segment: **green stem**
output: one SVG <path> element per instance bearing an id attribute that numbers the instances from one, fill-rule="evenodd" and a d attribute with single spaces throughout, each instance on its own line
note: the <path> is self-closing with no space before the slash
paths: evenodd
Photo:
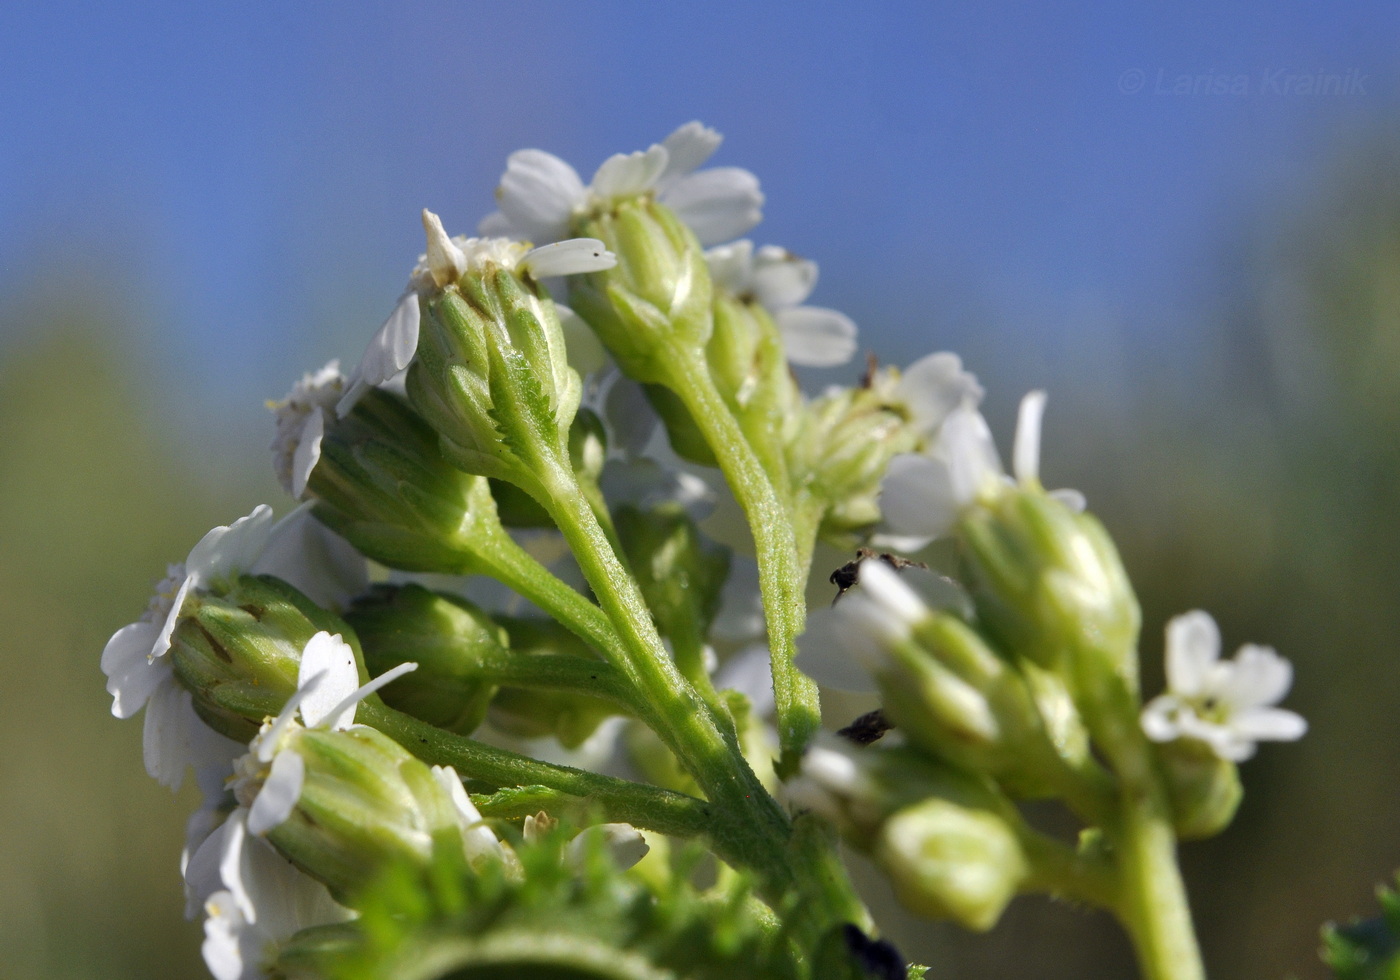
<path id="1" fill-rule="evenodd" d="M 776 708 L 781 753 L 780 776 L 794 771 L 803 748 L 820 725 L 819 695 L 815 684 L 795 666 L 796 639 L 805 625 L 805 568 L 801 565 L 790 514 L 742 430 L 717 389 L 701 356 L 693 351 L 675 350 L 671 359 L 671 387 L 683 401 L 719 461 L 726 480 L 744 510 L 754 538 L 770 644 Z"/>
<path id="2" fill-rule="evenodd" d="M 1069 898 L 1095 907 L 1112 910 L 1117 908 L 1120 899 L 1119 886 L 1112 867 L 1108 862 L 1083 855 L 1060 842 L 1025 827 L 1020 833 L 1021 845 L 1030 860 L 1031 873 L 1021 889 L 1025 892 L 1044 892 Z"/>
<path id="3" fill-rule="evenodd" d="M 585 801 L 600 808 L 609 821 L 626 822 L 643 829 L 680 837 L 708 836 L 723 854 L 725 817 L 714 804 L 679 793 L 612 777 L 544 762 L 450 733 L 372 700 L 368 699 L 359 705 L 358 720 L 386 734 L 426 763 L 453 766 L 460 776 L 499 786 L 544 790 L 533 800 L 551 799 L 562 805 L 567 799 Z"/>
<path id="4" fill-rule="evenodd" d="M 517 687 L 572 691 L 608 701 L 629 713 L 639 713 L 634 693 L 618 670 L 608 663 L 583 657 L 564 655 L 536 655 L 502 652 L 475 656 L 471 661 L 460 664 L 457 674 L 464 679 L 477 679 L 490 683 Z"/>

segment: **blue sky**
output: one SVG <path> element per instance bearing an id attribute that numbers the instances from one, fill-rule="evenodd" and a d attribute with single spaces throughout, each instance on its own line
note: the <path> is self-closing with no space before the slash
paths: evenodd
<path id="1" fill-rule="evenodd" d="M 1400 5 L 1375 3 L 1081 4 L 781 3 L 48 3 L 0 7 L 0 293 L 22 292 L 32 279 L 96 276 L 133 297 L 141 314 L 136 338 L 158 369 L 197 379 L 211 408 L 255 413 L 302 371 L 335 354 L 353 360 L 398 293 L 420 245 L 417 210 L 432 206 L 454 231 L 468 231 L 491 206 L 490 194 L 508 152 L 531 144 L 559 153 L 586 173 L 611 152 L 640 148 L 696 117 L 727 134 L 717 162 L 748 166 L 764 180 L 768 217 L 754 235 L 819 260 L 824 277 L 814 301 L 843 307 L 865 326 L 867 343 L 905 359 L 927 349 L 987 340 L 1052 347 L 1100 342 L 1095 330 L 1185 345 L 1212 300 L 1212 273 L 1231 237 L 1260 213 L 1304 193 L 1339 145 L 1394 122 L 1400 72 Z M 1352 79 L 1344 93 L 1298 91 L 1316 73 Z"/>

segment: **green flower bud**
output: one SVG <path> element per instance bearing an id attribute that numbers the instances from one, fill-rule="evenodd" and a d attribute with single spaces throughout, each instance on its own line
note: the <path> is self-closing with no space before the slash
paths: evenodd
<path id="1" fill-rule="evenodd" d="M 876 388 L 865 386 L 835 390 L 811 401 L 793 416 L 797 427 L 788 440 L 787 454 L 793 482 L 829 505 L 821 531 L 830 540 L 843 543 L 854 533 L 868 529 L 880 520 L 879 497 L 881 480 L 892 457 L 913 450 L 919 437 L 900 413 L 894 410 Z"/>
<path id="2" fill-rule="evenodd" d="M 321 631 L 344 634 L 353 648 L 357 641 L 341 619 L 317 606 L 291 586 L 272 576 L 239 576 L 222 592 L 201 594 L 186 601 L 180 622 L 172 635 L 171 657 L 178 680 L 192 692 L 195 709 L 212 728 L 234 740 L 247 743 L 257 732 L 264 719 L 277 714 L 296 687 L 301 652 L 313 635 Z"/>
<path id="3" fill-rule="evenodd" d="M 1029 874 L 1029 864 L 1016 833 L 1004 817 L 994 811 L 948 799 L 930 798 L 895 812 L 881 826 L 873 852 L 876 862 L 889 875 L 899 900 L 914 913 L 935 918 L 950 918 L 969 929 L 985 931 L 992 927 Z"/>
<path id="4" fill-rule="evenodd" d="M 1221 758 L 1205 743 L 1190 739 L 1177 739 L 1157 746 L 1157 755 L 1162 765 L 1177 837 L 1183 840 L 1204 839 L 1220 833 L 1232 820 L 1242 799 L 1243 792 L 1236 763 Z"/>
<path id="5" fill-rule="evenodd" d="M 524 247 L 502 242 L 480 247 L 464 260 L 466 270 L 421 301 L 422 317 L 416 358 L 409 372 L 408 387 L 413 404 L 440 435 L 443 454 L 465 471 L 531 485 L 533 472 L 566 456 L 569 430 L 581 397 L 581 380 L 568 364 L 560 322 L 547 293 L 525 271 L 516 272 Z"/>
<path id="6" fill-rule="evenodd" d="M 1018 797 L 1052 796 L 1067 765 L 1046 727 L 1036 700 L 1022 673 L 991 649 L 971 627 L 949 613 L 935 612 L 914 627 L 910 642 L 891 644 L 884 665 L 875 670 L 885 712 L 913 743 L 966 769 L 989 773 Z"/>
<path id="7" fill-rule="evenodd" d="M 966 579 L 981 622 L 1002 648 L 1024 655 L 1044 667 L 1064 675 L 1076 697 L 1099 703 L 1110 686 L 1120 685 L 1133 693 L 1138 689 L 1136 645 L 1141 617 L 1137 601 L 1112 541 L 1100 523 L 1091 515 L 1075 512 L 1035 485 L 1007 486 L 964 511 L 957 529 L 967 568 Z"/>
<path id="8" fill-rule="evenodd" d="M 418 662 L 418 669 L 387 686 L 380 695 L 387 705 L 441 728 L 461 734 L 471 734 L 483 720 L 497 686 L 483 676 L 483 667 L 508 656 L 509 639 L 504 629 L 466 599 L 434 593 L 417 585 L 379 586 L 354 604 L 345 617 L 360 639 L 368 672 L 376 677 L 403 662 Z"/>
<path id="9" fill-rule="evenodd" d="M 644 383 L 666 383 L 672 369 L 668 356 L 674 345 L 699 351 L 710 338 L 712 325 L 710 277 L 703 253 L 693 233 L 666 207 L 647 196 L 616 201 L 609 208 L 586 218 L 577 230 L 581 234 L 602 240 L 617 257 L 617 265 L 608 271 L 596 273 L 572 285 L 570 305 L 590 323 L 628 377 Z"/>
<path id="10" fill-rule="evenodd" d="M 320 460 L 310 474 L 309 489 L 317 499 L 315 515 L 369 558 L 403 570 L 461 573 L 472 569 L 470 556 L 483 524 L 497 525 L 496 508 L 485 478 L 464 473 L 443 459 L 436 432 L 403 400 L 381 389 L 371 389 L 359 399 L 350 413 L 331 424 L 323 437 Z"/>
<path id="11" fill-rule="evenodd" d="M 377 730 L 358 725 L 342 731 L 295 726 L 284 735 L 281 752 L 296 752 L 305 767 L 299 794 L 289 816 L 267 832 L 268 841 L 304 871 L 326 884 L 336 901 L 350 903 L 381 869 L 394 860 L 409 860 L 426 867 L 436 846 L 463 847 L 462 818 L 447 788 L 426 764 Z"/>

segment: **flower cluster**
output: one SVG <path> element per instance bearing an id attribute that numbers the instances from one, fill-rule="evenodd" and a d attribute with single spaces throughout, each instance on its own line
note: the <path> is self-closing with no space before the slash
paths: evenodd
<path id="1" fill-rule="evenodd" d="M 844 313 L 806 303 L 817 285 L 817 263 L 748 238 L 765 201 L 751 172 L 704 165 L 721 145 L 716 131 L 692 122 L 646 150 L 608 157 L 586 185 L 573 166 L 539 149 L 512 154 L 479 237 L 451 236 L 437 213 L 421 212 L 426 244 L 398 301 L 348 376 L 332 360 L 274 403 L 273 471 L 297 505 L 279 522 L 267 506 L 205 536 L 163 582 L 140 620 L 115 632 L 101 658 L 118 718 L 144 710 L 147 771 L 174 788 L 192 767 L 205 801 L 189 822 L 183 868 L 191 915 L 205 912 L 205 960 L 218 980 L 431 973 L 429 965 L 537 974 L 823 977 L 918 975 L 874 926 L 841 867 L 826 822 L 875 859 L 911 911 L 987 930 L 1017 893 L 1045 890 L 1109 909 L 1125 921 L 1153 977 L 1189 976 L 1195 953 L 1184 906 L 1156 909 L 1144 894 L 1185 902 L 1174 867 L 1174 840 L 1219 832 L 1240 802 L 1235 765 L 1261 740 L 1299 738 L 1302 719 L 1274 706 L 1292 680 L 1287 662 L 1256 646 L 1221 664 L 1218 633 L 1202 612 L 1168 626 L 1168 692 L 1143 707 L 1137 677 L 1138 606 L 1111 540 L 1074 490 L 1044 491 L 1039 478 L 1043 392 L 1023 399 L 1008 476 L 980 410 L 984 388 L 954 353 L 934 352 L 901 369 L 873 361 L 854 383 L 804 393 L 792 366 L 841 367 L 857 353 L 857 326 Z M 818 684 L 877 691 L 882 707 L 835 736 L 822 733 Z M 1059 798 L 1087 828 L 1079 848 L 1048 838 L 1021 818 L 1020 802 Z M 807 617 L 804 590 L 820 543 L 860 551 L 832 575 L 837 601 Z M 959 566 L 934 572 L 914 553 L 939 537 L 956 541 Z M 723 866 L 712 888 L 697 885 L 683 841 Z"/>

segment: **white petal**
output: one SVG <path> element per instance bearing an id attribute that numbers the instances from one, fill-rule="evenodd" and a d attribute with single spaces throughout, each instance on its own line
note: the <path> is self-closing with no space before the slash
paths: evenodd
<path id="1" fill-rule="evenodd" d="M 190 591 L 202 583 L 192 574 L 188 574 L 174 595 L 169 609 L 148 655 L 153 660 L 163 657 L 169 650 L 172 642 L 173 633 L 178 624 L 183 605 Z"/>
<path id="2" fill-rule="evenodd" d="M 108 678 L 106 689 L 113 697 L 112 714 L 119 718 L 130 718 L 142 708 L 160 683 L 171 676 L 171 666 L 167 660 L 152 660 L 153 645 L 162 628 L 156 624 L 142 621 L 123 627 L 110 638 L 101 655 L 101 668 Z"/>
<path id="3" fill-rule="evenodd" d="M 298 436 L 297 447 L 293 455 L 292 468 L 292 495 L 298 499 L 304 497 L 311 472 L 319 460 L 322 441 L 324 436 L 324 413 L 316 408 L 308 414 Z"/>
<path id="4" fill-rule="evenodd" d="M 1178 616 L 1169 621 L 1166 630 L 1166 650 L 1165 665 L 1168 687 L 1171 692 L 1185 698 L 1191 698 L 1202 694 L 1220 654 L 1220 633 L 1212 617 L 1204 611 L 1196 610 Z"/>
<path id="5" fill-rule="evenodd" d="M 1254 645 L 1245 645 L 1239 650 L 1231 664 L 1232 668 L 1221 695 L 1238 709 L 1249 709 L 1276 704 L 1287 694 L 1292 682 L 1292 667 L 1289 661 L 1279 656 L 1272 648 Z"/>
<path id="6" fill-rule="evenodd" d="M 1071 511 L 1077 513 L 1083 513 L 1087 506 L 1087 501 L 1083 493 L 1074 489 L 1062 488 L 1048 492 L 1048 496 L 1057 501 Z"/>
<path id="7" fill-rule="evenodd" d="M 564 337 L 568 363 L 581 377 L 586 378 L 604 369 L 608 363 L 607 353 L 596 334 L 584 319 L 567 306 L 556 301 L 554 305 Z"/>
<path id="8" fill-rule="evenodd" d="M 353 723 L 354 713 L 353 706 L 332 718 L 331 713 L 345 698 L 359 687 L 359 675 L 352 647 L 339 636 L 321 630 L 310 639 L 303 650 L 298 673 L 298 690 L 311 688 L 301 701 L 300 708 L 303 720 L 308 727 L 321 726 L 334 729 L 341 729 Z M 324 673 L 323 679 L 313 687 L 309 684 L 310 678 Z"/>
<path id="9" fill-rule="evenodd" d="M 691 121 L 676 129 L 661 143 L 668 153 L 668 161 L 664 176 L 670 178 L 690 174 L 706 162 L 718 148 L 723 138 L 721 134 L 697 121 Z"/>
<path id="10" fill-rule="evenodd" d="M 208 916 L 204 924 L 205 938 L 201 948 L 202 956 L 214 980 L 260 980 L 263 974 L 253 959 L 258 953 L 249 941 L 253 927 L 244 918 L 232 893 L 222 890 L 210 895 L 204 906 Z"/>
<path id="11" fill-rule="evenodd" d="M 975 500 L 988 486 L 1001 478 L 1003 471 L 990 431 L 982 415 L 969 405 L 964 404 L 953 411 L 944 421 L 939 434 L 939 447 L 947 461 L 952 498 L 958 507 L 965 506 Z"/>
<path id="12" fill-rule="evenodd" d="M 187 574 L 197 587 L 205 587 L 227 577 L 247 572 L 261 555 L 270 537 L 273 526 L 273 511 L 266 505 L 259 505 L 249 514 L 224 527 L 216 527 L 206 534 L 190 553 L 186 561 Z M 178 612 L 178 601 L 171 612 Z"/>
<path id="13" fill-rule="evenodd" d="M 501 858 L 505 855 L 503 847 L 470 799 L 460 778 L 452 767 L 433 766 L 431 771 L 435 779 L 448 794 L 457 812 L 462 831 L 464 848 L 469 861 L 474 861 L 484 858 Z"/>
<path id="14" fill-rule="evenodd" d="M 947 533 L 956 520 L 959 507 L 954 498 L 949 468 L 943 461 L 919 454 L 902 454 L 894 457 L 889 464 L 882 482 L 879 500 L 883 521 L 895 534 L 934 539 Z"/>
<path id="15" fill-rule="evenodd" d="M 1177 716 L 1183 706 L 1179 699 L 1171 695 L 1161 695 L 1147 704 L 1141 713 L 1141 726 L 1149 739 L 1159 742 L 1171 741 L 1181 736 L 1182 732 L 1177 722 Z"/>
<path id="16" fill-rule="evenodd" d="M 1024 396 L 1019 406 L 1018 420 L 1013 447 L 1013 471 L 1018 481 L 1024 484 L 1038 482 L 1042 421 L 1046 397 L 1045 391 L 1035 390 Z"/>
<path id="17" fill-rule="evenodd" d="M 527 149 L 511 154 L 497 192 L 497 198 L 500 209 L 517 233 L 530 241 L 541 244 L 557 240 L 565 236 L 575 208 L 581 205 L 586 197 L 586 190 L 576 171 L 560 158 L 538 149 Z"/>
<path id="18" fill-rule="evenodd" d="M 193 849 L 193 853 L 183 863 L 182 874 L 184 878 L 187 904 L 185 917 L 193 918 L 215 892 L 224 888 L 220 867 L 224 850 L 224 840 L 230 829 L 230 821 L 223 819 L 223 814 L 216 810 L 202 809 L 191 817 L 191 823 L 197 820 L 205 822 L 219 820 Z"/>
<path id="19" fill-rule="evenodd" d="M 400 299 L 395 308 L 370 341 L 362 357 L 352 383 L 336 407 L 337 416 L 345 416 L 368 388 L 385 384 L 407 367 L 416 352 L 420 322 L 419 296 L 416 290 L 410 290 Z"/>
<path id="20" fill-rule="evenodd" d="M 771 666 L 771 653 L 766 643 L 754 643 L 741 650 L 728 659 L 718 670 L 713 679 L 714 686 L 718 689 L 734 690 L 744 695 L 749 702 L 755 716 L 764 717 L 771 713 L 775 705 Z"/>
<path id="21" fill-rule="evenodd" d="M 566 848 L 564 860 L 571 867 L 580 867 L 584 857 L 591 849 L 600 845 L 604 846 L 619 870 L 626 870 L 640 861 L 650 849 L 643 835 L 630 824 L 622 823 L 612 823 L 591 826 L 575 836 Z"/>
<path id="22" fill-rule="evenodd" d="M 823 686 L 848 692 L 871 693 L 877 689 L 872 677 L 849 647 L 845 633 L 840 629 L 838 609 L 819 608 L 810 612 L 804 633 L 798 639 L 798 666 L 806 674 Z"/>
<path id="23" fill-rule="evenodd" d="M 367 561 L 347 542 L 315 519 L 309 502 L 296 508 L 275 525 L 262 554 L 249 570 L 249 574 L 271 574 L 292 585 L 319 605 L 334 608 L 342 608 L 369 586 Z"/>
<path id="24" fill-rule="evenodd" d="M 439 216 L 426 208 L 420 213 L 426 239 L 426 264 L 434 282 L 439 288 L 457 281 L 466 270 L 467 260 L 462 250 L 446 232 Z"/>
<path id="25" fill-rule="evenodd" d="M 895 390 L 905 403 L 912 417 L 915 428 L 926 437 L 932 437 L 938 428 L 952 411 L 962 404 L 979 405 L 984 392 L 974 375 L 965 371 L 959 356 L 949 352 L 936 352 L 917 360 L 902 372 Z"/>
<path id="26" fill-rule="evenodd" d="M 305 780 L 305 763 L 301 756 L 294 751 L 282 751 L 277 754 L 272 763 L 270 774 L 259 791 L 248 813 L 247 828 L 250 833 L 260 836 L 264 835 L 284 822 L 293 811 L 300 797 Z"/>
<path id="27" fill-rule="evenodd" d="M 1307 721 L 1292 711 L 1275 708 L 1260 708 L 1243 712 L 1232 719 L 1231 727 L 1240 738 L 1256 741 L 1292 741 L 1301 738 L 1307 731 Z"/>
<path id="28" fill-rule="evenodd" d="M 767 245 L 759 249 L 753 261 L 753 292 L 758 302 L 767 309 L 775 311 L 800 305 L 814 290 L 818 277 L 818 268 L 816 263 L 793 254 L 778 246 Z"/>
<path id="29" fill-rule="evenodd" d="M 498 210 L 488 215 L 479 222 L 477 230 L 479 235 L 483 237 L 494 238 L 500 237 L 511 238 L 521 237 L 508 217 L 502 212 Z"/>
<path id="30" fill-rule="evenodd" d="M 874 559 L 862 562 L 859 567 L 858 578 L 862 593 L 868 596 L 878 606 L 883 618 L 892 625 L 897 625 L 900 633 L 907 633 L 909 628 L 930 616 L 930 611 L 919 596 L 902 579 L 900 573 L 882 560 Z"/>
<path id="31" fill-rule="evenodd" d="M 143 757 L 147 773 L 173 791 L 178 790 L 183 783 L 185 772 L 193 761 L 192 737 L 194 726 L 203 724 L 194 713 L 191 694 L 176 682 L 172 671 L 154 691 L 147 703 L 143 729 Z"/>
<path id="32" fill-rule="evenodd" d="M 702 245 L 712 245 L 738 238 L 761 221 L 764 198 L 757 179 L 751 172 L 738 168 L 714 168 L 683 177 L 667 185 L 657 197 L 690 227 Z"/>
<path id="33" fill-rule="evenodd" d="M 753 276 L 754 271 L 753 242 L 748 239 L 741 239 L 726 245 L 720 245 L 707 249 L 704 253 L 712 280 L 738 297 L 754 290 Z"/>
<path id="34" fill-rule="evenodd" d="M 342 730 L 353 724 L 355 708 L 362 700 L 406 674 L 419 668 L 417 662 L 406 662 L 396 666 L 356 689 L 331 710 L 330 717 L 337 720 L 331 727 Z"/>
<path id="35" fill-rule="evenodd" d="M 829 367 L 847 363 L 857 349 L 857 327 L 845 314 L 830 309 L 810 306 L 800 306 L 779 311 L 774 318 L 781 334 L 789 360 L 794 364 L 813 367 Z"/>
<path id="36" fill-rule="evenodd" d="M 590 185 L 590 191 L 599 198 L 608 199 L 633 196 L 651 189 L 666 169 L 668 158 L 667 150 L 659 145 L 652 145 L 648 150 L 610 156 L 596 171 Z"/>
<path id="37" fill-rule="evenodd" d="M 616 256 L 597 239 L 585 238 L 575 238 L 541 246 L 528 252 L 521 261 L 521 267 L 527 268 L 534 277 L 539 278 L 596 272 L 614 267 L 617 262 Z"/>

